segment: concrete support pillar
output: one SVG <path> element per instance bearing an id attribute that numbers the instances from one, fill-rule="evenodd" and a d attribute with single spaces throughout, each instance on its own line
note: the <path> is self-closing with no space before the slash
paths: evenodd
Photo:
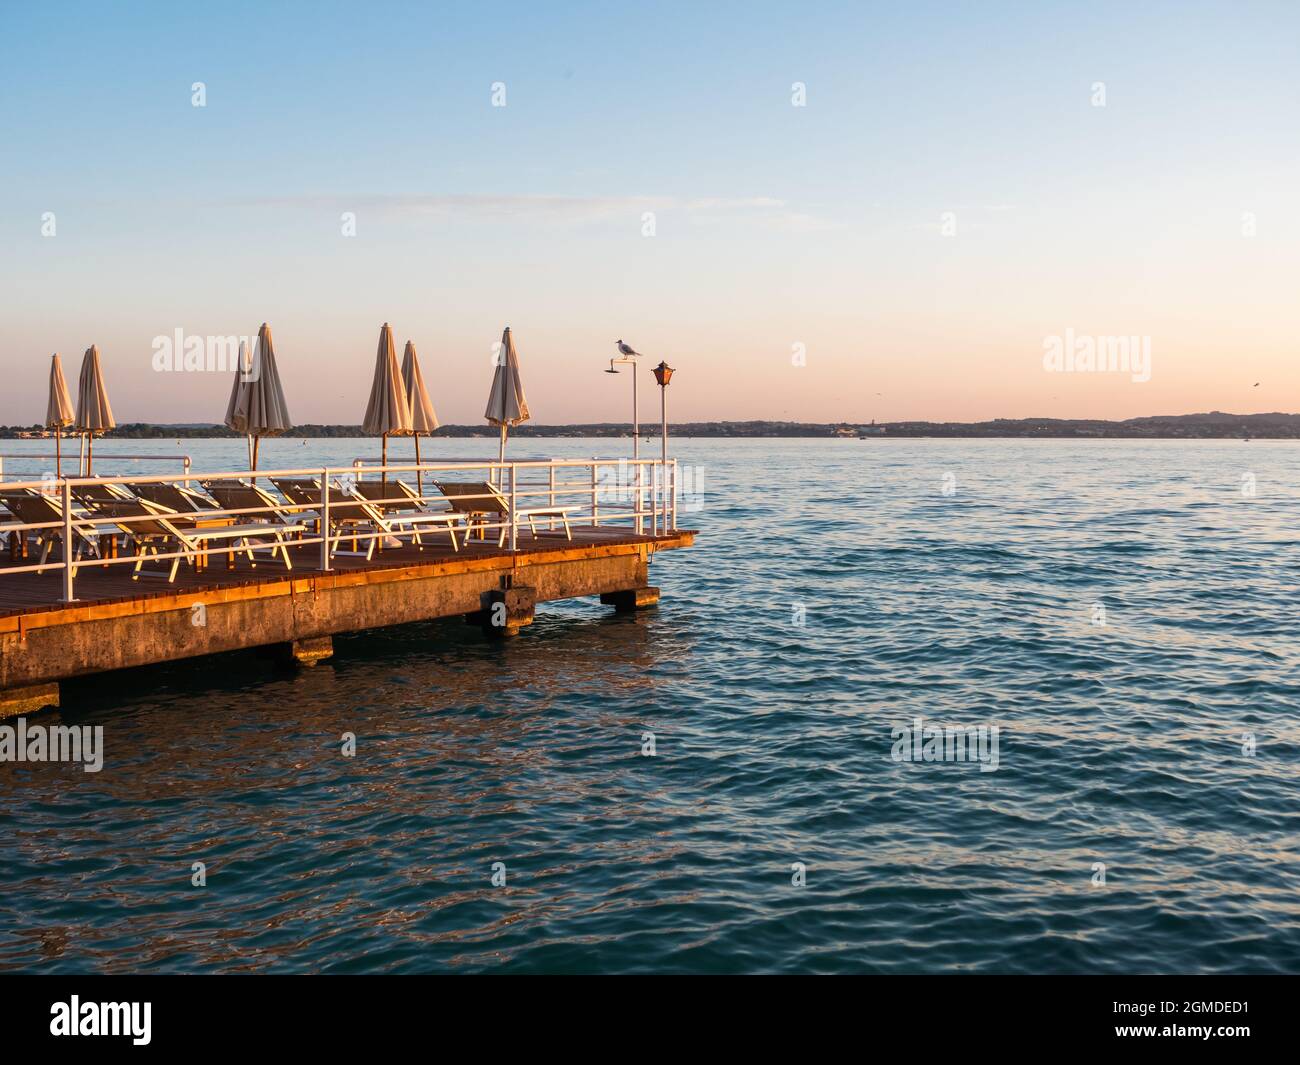
<path id="1" fill-rule="evenodd" d="M 657 606 L 660 596 L 660 588 L 653 586 L 642 586 L 642 587 L 600 594 L 601 604 L 614 606 L 616 613 L 626 613 Z"/>
<path id="2" fill-rule="evenodd" d="M 37 712 L 45 708 L 56 708 L 60 706 L 60 692 L 58 682 L 0 690 L 0 719 L 19 716 Z"/>
<path id="3" fill-rule="evenodd" d="M 272 645 L 275 658 L 284 664 L 312 667 L 322 660 L 332 657 L 333 653 L 332 640 L 331 636 L 322 636 Z"/>
<path id="4" fill-rule="evenodd" d="M 485 635 L 496 638 L 516 636 L 521 628 L 533 623 L 536 598 L 535 589 L 530 587 L 516 586 L 506 589 L 496 589 L 483 593 L 480 598 L 482 608 L 478 611 L 465 615 L 466 623 L 481 627 Z"/>

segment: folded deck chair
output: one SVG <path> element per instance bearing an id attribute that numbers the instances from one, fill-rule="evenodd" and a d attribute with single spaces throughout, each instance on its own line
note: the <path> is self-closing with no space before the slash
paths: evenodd
<path id="1" fill-rule="evenodd" d="M 64 515 L 61 502 L 53 498 L 31 490 L 16 489 L 7 491 L 0 491 L 0 502 L 21 524 L 36 525 L 57 522 L 59 527 L 19 531 L 20 536 L 34 536 L 41 551 L 39 565 L 45 565 L 54 543 L 62 543 Z M 88 548 L 93 555 L 99 556 L 98 543 L 77 523 L 73 524 L 74 545 L 73 560 L 80 560 L 83 548 Z"/>
<path id="2" fill-rule="evenodd" d="M 436 486 L 445 497 L 453 510 L 465 515 L 467 543 L 475 525 L 479 525 L 480 539 L 484 538 L 488 515 L 496 515 L 501 526 L 498 547 L 504 545 L 510 519 L 510 507 L 508 499 L 497 489 L 486 482 L 435 482 Z M 516 517 L 527 520 L 533 536 L 537 536 L 536 519 L 558 519 L 562 521 L 568 540 L 573 539 L 568 513 L 578 508 L 573 506 L 535 507 L 517 508 Z"/>
<path id="3" fill-rule="evenodd" d="M 306 526 L 262 522 L 201 528 L 195 527 L 187 516 L 146 500 L 138 500 L 133 503 L 112 503 L 104 505 L 101 516 L 113 520 L 128 538 L 137 559 L 131 579 L 138 580 L 148 556 L 175 553 L 167 580 L 173 583 L 182 559 L 190 562 L 220 548 L 247 554 L 252 566 L 256 565 L 254 550 L 268 550 L 282 557 L 286 570 L 293 569 L 285 534 L 302 531 Z"/>
<path id="4" fill-rule="evenodd" d="M 197 513 L 205 510 L 220 509 L 216 503 L 191 488 L 169 483 L 131 483 L 126 486 L 138 497 L 164 506 L 181 513 L 190 512 Z"/>

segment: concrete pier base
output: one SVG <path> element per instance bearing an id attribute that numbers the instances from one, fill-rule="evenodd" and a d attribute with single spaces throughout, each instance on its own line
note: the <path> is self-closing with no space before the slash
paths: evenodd
<path id="1" fill-rule="evenodd" d="M 626 613 L 659 605 L 660 589 L 651 585 L 636 588 L 600 594 L 601 604 L 614 606 L 616 613 Z"/>
<path id="2" fill-rule="evenodd" d="M 78 577 L 85 598 L 71 605 L 57 600 L 59 581 L 37 574 L 0 575 L 10 595 L 27 588 L 34 599 L 30 609 L 13 610 L 0 600 L 0 693 L 23 693 L 21 707 L 58 702 L 53 683 L 74 677 L 237 650 L 285 648 L 290 661 L 305 662 L 329 657 L 331 635 L 465 616 L 493 636 L 512 636 L 532 621 L 534 604 L 599 596 L 619 610 L 652 606 L 658 594 L 648 583 L 649 558 L 692 545 L 694 534 L 685 529 L 652 539 L 624 531 L 578 527 L 572 540 L 543 536 L 526 540 L 527 547 L 511 553 L 478 544 L 460 551 L 402 546 L 368 563 L 341 557 L 335 570 L 311 570 L 318 556 L 302 551 L 291 572 L 275 565 L 229 571 L 215 565 L 201 574 L 181 573 L 175 585 L 144 584 L 94 566 Z M 18 702 L 16 695 L 0 696 L 0 701 Z"/>
<path id="3" fill-rule="evenodd" d="M 58 683 L 48 683 L 0 690 L 0 719 L 35 713 L 45 708 L 56 708 L 60 706 L 60 692 Z"/>
<path id="4" fill-rule="evenodd" d="M 277 656 L 286 664 L 293 664 L 304 667 L 312 667 L 322 660 L 332 657 L 333 653 L 332 639 L 329 635 L 302 639 L 275 645 Z"/>
<path id="5" fill-rule="evenodd" d="M 492 638 L 515 637 L 521 628 L 533 624 L 536 599 L 536 591 L 533 587 L 516 586 L 504 589 L 495 589 L 482 593 L 480 599 L 482 606 L 480 610 L 466 615 L 466 623 L 480 626 L 485 635 Z"/>

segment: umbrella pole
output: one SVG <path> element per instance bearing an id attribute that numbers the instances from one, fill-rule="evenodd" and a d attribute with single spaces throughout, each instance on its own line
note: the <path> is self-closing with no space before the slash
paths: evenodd
<path id="1" fill-rule="evenodd" d="M 386 490 L 387 458 L 387 453 L 388 433 L 382 433 L 381 457 L 381 466 L 385 468 L 381 470 L 381 488 Z"/>
<path id="2" fill-rule="evenodd" d="M 85 460 L 85 436 L 83 432 L 78 434 L 79 440 L 78 471 L 78 476 L 83 475 Z"/>
<path id="3" fill-rule="evenodd" d="M 86 476 L 89 477 L 92 475 L 93 460 L 93 432 L 87 432 L 87 438 L 86 461 Z"/>
<path id="4" fill-rule="evenodd" d="M 503 423 L 500 428 L 499 459 L 499 463 L 503 463 L 505 454 L 507 433 L 507 426 Z M 495 472 L 495 483 L 499 486 L 504 483 L 502 479 L 502 470 L 499 465 Z"/>
<path id="5" fill-rule="evenodd" d="M 253 436 L 253 445 L 251 469 L 255 472 L 257 468 L 258 457 L 260 441 L 260 436 Z"/>
<path id="6" fill-rule="evenodd" d="M 414 434 L 415 446 L 415 455 L 417 467 L 417 490 L 420 495 L 423 496 L 422 483 L 422 472 L 419 467 L 421 462 L 419 442 L 420 436 L 418 432 Z"/>
<path id="7" fill-rule="evenodd" d="M 61 479 L 61 430 L 56 425 L 55 429 L 56 451 L 56 476 Z"/>

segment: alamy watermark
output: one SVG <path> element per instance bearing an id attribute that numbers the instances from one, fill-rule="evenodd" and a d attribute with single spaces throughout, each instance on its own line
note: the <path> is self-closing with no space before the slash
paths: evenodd
<path id="1" fill-rule="evenodd" d="M 1050 335 L 1044 338 L 1043 369 L 1048 372 L 1118 372 L 1129 373 L 1134 383 L 1145 383 L 1151 379 L 1151 336 L 1100 336 L 1076 334 L 1072 328 L 1066 328 L 1064 335 Z"/>
<path id="2" fill-rule="evenodd" d="M 155 372 L 229 372 L 242 369 L 242 379 L 249 382 L 259 380 L 261 371 L 260 347 L 257 336 L 217 335 L 188 335 L 178 326 L 172 335 L 157 335 L 152 340 L 152 366 Z M 251 359 L 246 356 L 252 351 Z"/>
<path id="3" fill-rule="evenodd" d="M 15 724 L 0 725 L 0 762 L 82 762 L 85 773 L 99 772 L 103 765 L 103 726 L 29 725 L 24 717 L 18 717 Z"/>
<path id="4" fill-rule="evenodd" d="M 896 725 L 891 730 L 892 745 L 891 758 L 896 762 L 978 762 L 982 773 L 997 771 L 1000 764 L 999 745 L 1000 727 L 995 725 L 962 726 L 925 725 L 922 717 L 916 717 L 910 725 Z"/>
<path id="5" fill-rule="evenodd" d="M 142 1046 L 151 1042 L 151 1002 L 113 1002 L 81 1001 L 78 995 L 71 995 L 69 1001 L 57 1001 L 51 1005 L 49 1031 L 51 1036 L 94 1036 L 131 1037 L 133 1045 Z"/>
<path id="6" fill-rule="evenodd" d="M 672 489 L 672 476 L 660 464 L 649 468 L 641 467 L 640 483 L 638 479 L 638 466 L 621 459 L 617 464 L 601 465 L 598 469 L 595 491 L 597 505 L 634 505 L 639 491 L 644 508 L 649 508 L 652 488 L 658 508 L 663 509 L 664 496 Z M 678 508 L 681 513 L 698 513 L 705 508 L 705 466 L 679 463 L 676 475 Z"/>

